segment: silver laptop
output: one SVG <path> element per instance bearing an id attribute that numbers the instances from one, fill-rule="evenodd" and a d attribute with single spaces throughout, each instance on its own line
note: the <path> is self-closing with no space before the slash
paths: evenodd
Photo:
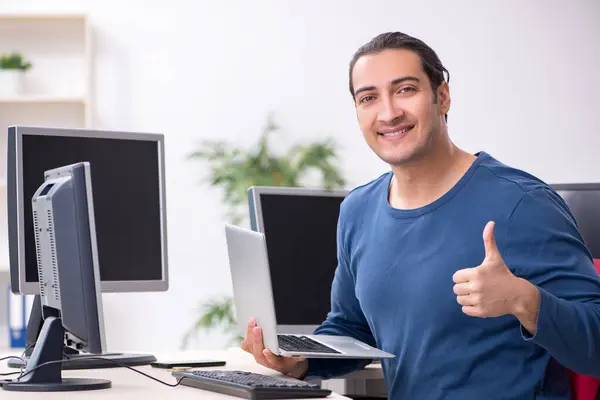
<path id="1" fill-rule="evenodd" d="M 282 334 L 277 332 L 277 326 L 265 236 L 264 234 L 226 223 L 226 238 L 233 288 L 236 316 L 241 334 L 245 335 L 248 320 L 252 317 L 256 319 L 258 326 L 262 328 L 264 345 L 275 354 L 292 357 L 321 358 L 355 358 L 374 359 L 391 358 L 395 356 L 350 337 L 344 336 L 295 334 L 290 333 Z"/>

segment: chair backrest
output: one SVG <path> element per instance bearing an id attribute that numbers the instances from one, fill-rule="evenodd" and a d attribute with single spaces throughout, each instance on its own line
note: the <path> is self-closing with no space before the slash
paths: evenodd
<path id="1" fill-rule="evenodd" d="M 573 400 L 596 400 L 599 395 L 600 379 L 575 373 L 569 370 L 568 371 L 571 381 L 571 385 L 573 392 Z M 600 275 L 600 259 L 594 259 L 594 265 L 599 273 Z"/>

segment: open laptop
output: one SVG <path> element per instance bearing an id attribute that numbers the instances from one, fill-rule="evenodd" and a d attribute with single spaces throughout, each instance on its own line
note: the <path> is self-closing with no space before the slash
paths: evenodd
<path id="1" fill-rule="evenodd" d="M 264 345 L 275 354 L 292 357 L 319 358 L 355 358 L 374 359 L 391 358 L 395 356 L 350 337 L 329 335 L 283 334 L 277 334 L 277 326 L 265 236 L 264 234 L 226 223 L 226 237 L 233 288 L 235 309 L 240 331 L 245 334 L 248 320 L 252 317 L 256 319 L 258 326 L 262 328 Z"/>

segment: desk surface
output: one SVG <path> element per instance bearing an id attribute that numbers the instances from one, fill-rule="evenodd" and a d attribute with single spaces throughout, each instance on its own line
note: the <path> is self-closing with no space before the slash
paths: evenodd
<path id="1" fill-rule="evenodd" d="M 137 399 L 142 398 L 146 400 L 173 398 L 180 400 L 204 398 L 209 399 L 233 399 L 233 397 L 181 385 L 175 388 L 166 386 L 147 377 L 125 368 L 110 368 L 106 369 L 82 370 L 71 370 L 63 371 L 63 377 L 80 377 L 106 379 L 112 381 L 111 389 L 76 392 L 59 392 L 33 393 L 15 392 L 0 390 L 0 399 L 5 400 L 17 399 L 22 400 L 39 399 L 42 394 L 46 400 L 63 399 L 70 393 L 75 394 L 77 399 Z M 177 360 L 184 359 L 188 360 L 208 358 L 225 360 L 228 364 L 224 367 L 213 367 L 209 369 L 231 369 L 242 370 L 270 375 L 279 375 L 276 371 L 258 365 L 251 356 L 240 349 L 231 349 L 229 350 L 190 351 L 180 353 L 160 354 L 154 354 L 158 360 Z M 132 367 L 170 384 L 176 383 L 175 379 L 168 371 L 147 366 Z M 0 361 L 0 373 L 14 372 L 18 370 L 7 367 L 6 361 Z M 12 355 L 21 355 L 14 351 L 0 351 L 0 358 Z M 328 399 L 347 399 L 349 398 L 333 393 Z M 13 377 L 9 376 L 0 378 L 5 380 Z"/>

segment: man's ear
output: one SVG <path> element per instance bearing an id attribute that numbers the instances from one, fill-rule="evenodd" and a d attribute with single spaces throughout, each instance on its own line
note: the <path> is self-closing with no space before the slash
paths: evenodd
<path id="1" fill-rule="evenodd" d="M 443 115 L 447 114 L 450 108 L 451 102 L 449 87 L 448 83 L 444 81 L 439 86 L 437 90 L 437 94 L 440 111 L 440 114 Z"/>

